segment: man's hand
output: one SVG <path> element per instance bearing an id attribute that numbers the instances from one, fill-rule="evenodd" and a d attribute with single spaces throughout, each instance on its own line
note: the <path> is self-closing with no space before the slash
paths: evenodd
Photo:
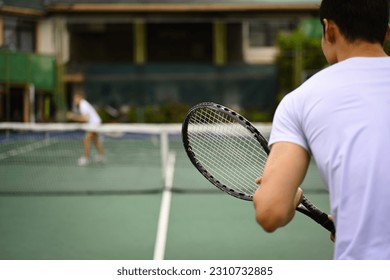
<path id="1" fill-rule="evenodd" d="M 67 112 L 66 115 L 66 119 L 70 121 L 72 121 L 74 118 L 74 113 L 70 112 Z"/>
<path id="2" fill-rule="evenodd" d="M 335 233 L 332 232 L 330 236 L 330 240 L 334 242 L 335 242 L 336 236 L 335 237 Z M 333 219 L 331 215 L 328 215 L 328 219 L 333 222 Z"/>

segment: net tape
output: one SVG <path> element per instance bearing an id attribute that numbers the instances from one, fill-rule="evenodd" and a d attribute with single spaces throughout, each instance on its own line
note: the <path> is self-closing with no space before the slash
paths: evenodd
<path id="1" fill-rule="evenodd" d="M 64 123 L 44 124 L 6 123 L 0 123 L 0 195 L 28 194 L 39 195 L 45 194 L 50 195 L 117 194 L 132 193 L 138 194 L 159 192 L 164 189 L 164 179 L 169 156 L 172 152 L 176 155 L 175 172 L 175 179 L 173 191 L 182 192 L 192 191 L 199 192 L 211 190 L 209 183 L 201 177 L 193 167 L 185 154 L 181 140 L 181 124 L 105 124 L 93 127 L 82 124 Z M 95 147 L 91 145 L 91 164 L 86 167 L 82 168 L 77 165 L 77 160 L 83 153 L 83 145 L 82 140 L 84 132 L 93 129 L 103 136 L 103 144 L 106 155 L 106 162 L 102 164 L 93 163 L 93 157 L 96 152 Z M 261 124 L 259 129 L 269 131 L 270 126 Z"/>

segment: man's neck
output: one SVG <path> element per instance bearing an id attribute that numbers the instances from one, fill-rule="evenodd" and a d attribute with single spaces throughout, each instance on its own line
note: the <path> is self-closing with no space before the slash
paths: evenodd
<path id="1" fill-rule="evenodd" d="M 363 41 L 356 41 L 352 43 L 346 42 L 344 41 L 340 46 L 338 49 L 337 53 L 337 57 L 339 62 L 345 60 L 349 58 L 358 57 L 386 57 L 388 56 L 381 45 L 377 43 L 371 43 Z"/>

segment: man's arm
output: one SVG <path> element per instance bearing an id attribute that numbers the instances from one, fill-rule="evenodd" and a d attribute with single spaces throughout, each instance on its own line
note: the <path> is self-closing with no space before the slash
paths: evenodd
<path id="1" fill-rule="evenodd" d="M 73 113 L 69 112 L 68 111 L 66 118 L 67 116 L 67 119 L 72 121 L 79 122 L 87 122 L 88 120 L 88 119 L 87 115 L 77 115 Z"/>
<path id="2" fill-rule="evenodd" d="M 299 204 L 303 194 L 299 187 L 303 180 L 306 174 L 310 160 L 310 156 L 306 150 L 300 146 L 289 142 L 279 142 L 272 145 L 272 148 L 264 169 L 263 175 L 261 178 L 261 187 L 255 192 L 253 200 L 256 213 L 256 219 L 266 232 L 272 232 L 290 222 L 295 213 L 295 209 Z"/>

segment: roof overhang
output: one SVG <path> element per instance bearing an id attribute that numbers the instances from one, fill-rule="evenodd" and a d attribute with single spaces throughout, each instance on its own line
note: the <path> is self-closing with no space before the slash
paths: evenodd
<path id="1" fill-rule="evenodd" d="M 43 11 L 30 8 L 14 6 L 6 5 L 2 6 L 0 6 L 0 14 L 7 14 L 16 15 L 29 16 L 40 17 L 45 15 L 45 12 Z"/>
<path id="2" fill-rule="evenodd" d="M 319 7 L 319 3 L 235 3 L 174 3 L 150 3 L 146 4 L 128 3 L 102 3 L 98 4 L 84 3 L 76 3 L 74 4 L 54 4 L 46 6 L 46 11 L 54 13 L 56 12 L 61 13 L 155 13 L 185 13 L 194 12 L 198 13 L 207 12 L 242 12 L 281 11 L 318 11 Z"/>

